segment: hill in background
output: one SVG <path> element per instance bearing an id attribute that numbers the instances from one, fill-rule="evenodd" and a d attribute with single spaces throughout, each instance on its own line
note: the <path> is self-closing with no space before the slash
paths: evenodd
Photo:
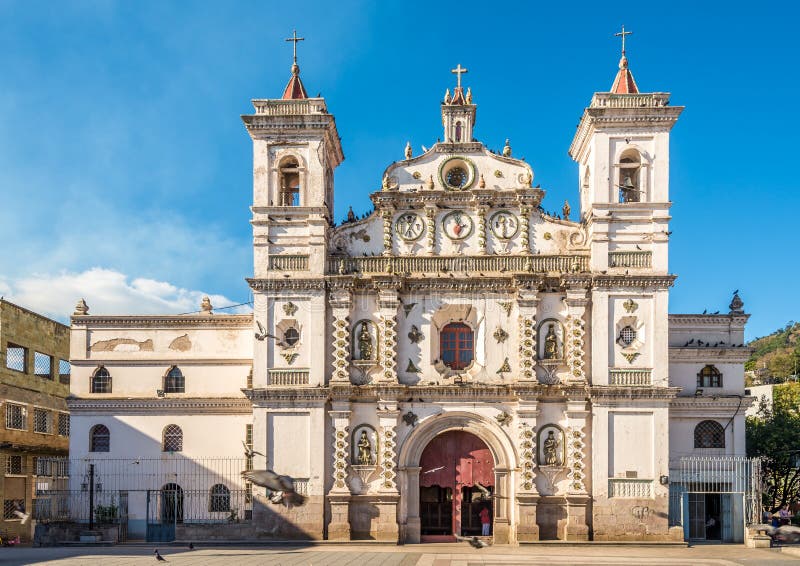
<path id="1" fill-rule="evenodd" d="M 748 343 L 749 347 L 754 348 L 754 352 L 745 365 L 748 384 L 751 385 L 755 382 L 771 382 L 781 383 L 791 376 L 796 376 L 800 367 L 800 324 L 790 320 L 786 325 L 767 336 L 755 339 Z"/>

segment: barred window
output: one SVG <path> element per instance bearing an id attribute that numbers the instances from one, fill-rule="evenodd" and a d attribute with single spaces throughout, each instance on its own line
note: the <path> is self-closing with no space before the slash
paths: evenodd
<path id="1" fill-rule="evenodd" d="M 706 420 L 699 423 L 696 427 L 694 433 L 694 448 L 725 448 L 725 441 L 724 430 L 721 424 L 715 421 L 710 420 Z"/>
<path id="2" fill-rule="evenodd" d="M 172 424 L 165 426 L 163 433 L 163 439 L 162 450 L 165 452 L 177 452 L 182 451 L 182 447 L 183 435 L 182 430 L 179 426 Z"/>
<path id="3" fill-rule="evenodd" d="M 284 333 L 284 342 L 290 346 L 294 346 L 298 342 L 300 338 L 300 334 L 298 330 L 293 327 L 288 327 Z"/>
<path id="4" fill-rule="evenodd" d="M 22 372 L 26 372 L 26 367 L 27 349 L 16 344 L 8 343 L 6 350 L 6 367 L 12 370 Z"/>
<path id="5" fill-rule="evenodd" d="M 59 383 L 68 385 L 70 383 L 71 367 L 70 362 L 67 360 L 59 359 L 58 363 Z"/>
<path id="6" fill-rule="evenodd" d="M 93 374 L 91 382 L 91 393 L 112 393 L 112 380 L 110 374 L 106 368 L 101 366 Z"/>
<path id="7" fill-rule="evenodd" d="M 5 499 L 4 502 L 4 512 L 3 516 L 4 520 L 13 520 L 22 519 L 16 514 L 17 512 L 24 513 L 25 511 L 25 503 L 24 499 Z"/>
<path id="8" fill-rule="evenodd" d="M 67 413 L 59 413 L 58 428 L 58 434 L 61 436 L 70 436 L 70 415 Z"/>
<path id="9" fill-rule="evenodd" d="M 52 434 L 53 430 L 53 426 L 52 413 L 45 409 L 35 408 L 34 410 L 33 427 L 35 432 L 39 433 Z"/>
<path id="10" fill-rule="evenodd" d="M 34 465 L 35 475 L 42 476 L 52 476 L 52 459 L 45 457 L 37 457 L 34 461 Z"/>
<path id="11" fill-rule="evenodd" d="M 110 452 L 110 430 L 104 425 L 101 424 L 93 426 L 90 432 L 90 452 Z"/>
<path id="12" fill-rule="evenodd" d="M 6 467 L 5 472 L 6 474 L 19 475 L 23 474 L 23 464 L 21 455 L 8 455 L 6 461 Z"/>
<path id="13" fill-rule="evenodd" d="M 621 345 L 626 347 L 631 345 L 637 337 L 637 332 L 632 326 L 628 325 L 621 329 L 618 341 Z"/>
<path id="14" fill-rule="evenodd" d="M 708 387 L 722 387 L 722 374 L 714 365 L 706 365 L 697 375 L 697 387 L 703 388 Z"/>
<path id="15" fill-rule="evenodd" d="M 53 360 L 52 356 L 35 351 L 34 352 L 34 374 L 37 376 L 52 379 L 53 367 Z"/>
<path id="16" fill-rule="evenodd" d="M 166 375 L 164 379 L 164 393 L 185 393 L 185 379 L 181 371 L 177 366 L 173 366 Z"/>
<path id="17" fill-rule="evenodd" d="M 27 429 L 27 412 L 25 406 L 11 403 L 6 403 L 6 429 L 25 430 Z"/>
<path id="18" fill-rule="evenodd" d="M 209 502 L 209 511 L 214 512 L 225 512 L 230 511 L 230 491 L 224 484 L 216 484 L 210 489 Z"/>

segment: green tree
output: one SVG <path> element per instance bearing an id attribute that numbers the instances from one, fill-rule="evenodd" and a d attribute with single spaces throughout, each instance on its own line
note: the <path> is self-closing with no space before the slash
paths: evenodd
<path id="1" fill-rule="evenodd" d="M 767 489 L 764 495 L 764 505 L 773 513 L 785 504 L 795 502 L 800 494 L 800 469 L 797 464 L 800 459 L 800 383 L 789 383 L 777 386 L 773 390 L 773 403 L 772 408 L 762 402 L 756 417 L 747 417 L 746 428 L 747 448 L 748 456 L 761 458 L 762 475 Z"/>

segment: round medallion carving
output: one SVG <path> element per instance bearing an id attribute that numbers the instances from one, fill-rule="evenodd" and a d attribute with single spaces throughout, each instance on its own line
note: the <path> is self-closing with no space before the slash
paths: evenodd
<path id="1" fill-rule="evenodd" d="M 467 215 L 464 211 L 453 211 L 444 216 L 442 223 L 444 233 L 450 240 L 463 240 L 471 234 L 474 228 L 474 223 L 471 217 Z"/>
<path id="2" fill-rule="evenodd" d="M 501 210 L 493 214 L 490 220 L 490 228 L 494 236 L 502 240 L 508 240 L 514 237 L 519 232 L 520 222 L 516 215 L 507 210 Z"/>
<path id="3" fill-rule="evenodd" d="M 400 214 L 395 223 L 395 229 L 399 237 L 406 241 L 414 241 L 420 238 L 423 234 L 425 230 L 425 223 L 421 216 L 412 212 Z"/>

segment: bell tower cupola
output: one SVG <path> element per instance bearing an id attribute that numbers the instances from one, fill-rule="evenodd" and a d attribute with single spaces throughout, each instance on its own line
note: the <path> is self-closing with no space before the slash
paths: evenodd
<path id="1" fill-rule="evenodd" d="M 465 93 L 462 83 L 462 74 L 467 73 L 467 69 L 458 64 L 456 68 L 450 71 L 457 76 L 457 84 L 452 95 L 447 88 L 442 106 L 442 122 L 444 129 L 444 142 L 449 143 L 468 143 L 473 141 L 473 131 L 476 115 L 476 106 L 472 102 L 472 93 L 468 87 Z"/>

